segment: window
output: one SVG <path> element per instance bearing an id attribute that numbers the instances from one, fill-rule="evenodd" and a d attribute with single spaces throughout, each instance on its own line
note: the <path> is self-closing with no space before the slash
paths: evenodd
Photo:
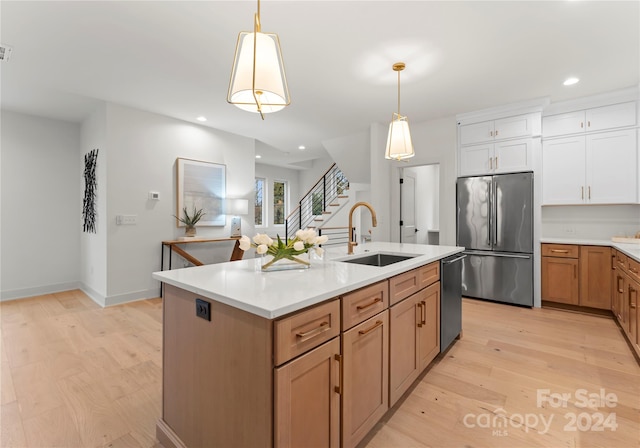
<path id="1" fill-rule="evenodd" d="M 265 180 L 261 178 L 255 178 L 255 198 L 254 202 L 255 224 L 257 226 L 262 226 L 264 223 L 264 206 L 263 208 L 264 201 L 264 190 Z"/>
<path id="2" fill-rule="evenodd" d="M 286 192 L 286 182 L 282 181 L 273 181 L 273 225 L 282 225 L 285 223 L 286 213 L 286 206 L 285 208 L 287 190 Z"/>

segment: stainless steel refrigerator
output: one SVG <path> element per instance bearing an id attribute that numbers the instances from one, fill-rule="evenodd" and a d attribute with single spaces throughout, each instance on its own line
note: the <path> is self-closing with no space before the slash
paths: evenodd
<path id="1" fill-rule="evenodd" d="M 462 296 L 471 297 L 527 306 L 533 306 L 533 173 L 514 173 L 489 176 L 457 178 L 457 245 L 465 247 L 466 256 L 462 265 Z"/>

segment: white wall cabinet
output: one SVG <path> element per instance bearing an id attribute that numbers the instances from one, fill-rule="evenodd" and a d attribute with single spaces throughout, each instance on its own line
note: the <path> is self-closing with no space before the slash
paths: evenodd
<path id="1" fill-rule="evenodd" d="M 535 113 L 510 117 L 470 124 L 460 126 L 460 145 L 468 145 L 506 139 L 532 136 L 540 133 L 540 114 Z"/>
<path id="2" fill-rule="evenodd" d="M 509 172 L 532 171 L 534 146 L 535 140 L 531 138 L 510 140 L 500 142 L 466 146 L 460 147 L 460 176 L 466 176 L 505 173 Z"/>
<path id="3" fill-rule="evenodd" d="M 542 133 L 545 138 L 574 134 L 599 131 L 632 126 L 636 126 L 636 103 L 633 101 L 600 107 L 543 117 L 542 124 Z"/>
<path id="4" fill-rule="evenodd" d="M 545 141 L 543 147 L 543 205 L 564 204 L 625 204 L 638 202 L 638 174 L 637 133 L 635 129 L 625 130 L 573 136 Z"/>

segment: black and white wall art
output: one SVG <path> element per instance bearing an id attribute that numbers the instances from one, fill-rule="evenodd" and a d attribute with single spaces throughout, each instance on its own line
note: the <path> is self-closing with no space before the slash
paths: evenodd
<path id="1" fill-rule="evenodd" d="M 83 221 L 83 231 L 89 233 L 96 233 L 97 202 L 97 181 L 96 174 L 98 154 L 98 149 L 94 149 L 84 155 L 84 180 L 85 186 L 82 211 Z"/>

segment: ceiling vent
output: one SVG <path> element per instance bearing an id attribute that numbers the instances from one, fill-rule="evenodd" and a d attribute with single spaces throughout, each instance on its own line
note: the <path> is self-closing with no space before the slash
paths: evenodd
<path id="1" fill-rule="evenodd" d="M 9 60 L 12 52 L 12 48 L 6 45 L 2 44 L 0 44 L 0 61 L 4 61 L 5 62 Z"/>

